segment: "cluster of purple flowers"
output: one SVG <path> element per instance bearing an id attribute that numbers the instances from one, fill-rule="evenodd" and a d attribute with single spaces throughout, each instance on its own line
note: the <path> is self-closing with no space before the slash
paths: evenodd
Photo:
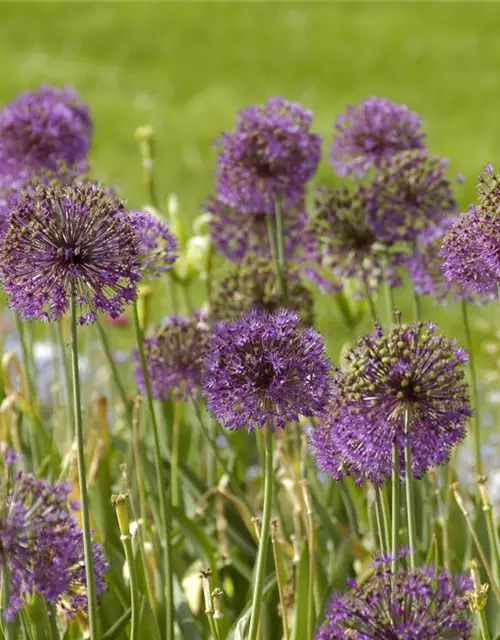
<path id="1" fill-rule="evenodd" d="M 15 457 L 7 451 L 3 482 L 3 502 L 0 511 L 0 544 L 2 551 L 2 562 L 6 562 L 10 580 L 8 609 L 4 612 L 7 619 L 12 620 L 31 596 L 37 594 L 70 617 L 87 610 L 86 585 L 82 533 L 69 508 L 69 487 L 62 484 L 53 484 L 24 473 L 15 474 L 13 467 Z M 97 595 L 103 594 L 106 589 L 105 575 L 109 567 L 101 547 L 94 543 L 93 548 L 94 574 Z"/>

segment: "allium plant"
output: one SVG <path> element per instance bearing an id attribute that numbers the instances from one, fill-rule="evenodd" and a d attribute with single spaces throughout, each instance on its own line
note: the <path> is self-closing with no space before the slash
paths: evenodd
<path id="1" fill-rule="evenodd" d="M 176 259 L 177 243 L 176 239 L 170 232 L 167 224 L 155 216 L 149 213 L 141 211 L 131 211 L 127 213 L 128 221 L 137 234 L 139 239 L 139 258 L 142 275 L 147 278 L 156 278 L 171 268 Z"/>
<path id="2" fill-rule="evenodd" d="M 15 101 L 5 107 L 0 113 L 0 176 L 9 176 L 9 180 L 24 180 L 47 171 L 57 173 L 62 166 L 78 173 L 84 173 L 87 169 L 86 161 L 91 139 L 92 125 L 89 110 L 79 95 L 69 88 L 61 89 L 42 85 L 38 90 L 20 95 Z"/>
<path id="3" fill-rule="evenodd" d="M 360 103 L 357 107 L 348 106 L 346 111 L 338 117 L 335 123 L 336 133 L 330 151 L 330 160 L 338 176 L 365 174 L 370 168 L 378 168 L 381 163 L 403 151 L 425 148 L 425 135 L 422 130 L 422 123 L 418 114 L 410 111 L 407 107 L 384 98 L 372 97 Z"/>
<path id="4" fill-rule="evenodd" d="M 254 105 L 240 112 L 233 131 L 222 135 L 217 144 L 219 151 L 216 174 L 217 199 L 244 214 L 273 214 L 277 202 L 285 210 L 301 201 L 308 181 L 315 173 L 320 157 L 321 138 L 311 132 L 312 114 L 300 105 L 276 97 L 269 99 L 265 105 Z"/>
<path id="5" fill-rule="evenodd" d="M 205 210 L 211 215 L 210 226 L 212 240 L 217 251 L 222 255 L 234 262 L 239 262 L 252 253 L 262 257 L 270 257 L 271 253 L 267 227 L 269 214 L 263 213 L 244 214 L 238 209 L 225 204 L 214 198 L 210 198 L 205 206 Z M 307 218 L 303 202 L 283 210 L 284 243 L 285 257 L 289 259 L 293 258 L 301 244 Z"/>
<path id="6" fill-rule="evenodd" d="M 274 267 L 272 263 L 268 260 L 249 254 L 241 264 L 233 268 L 224 279 L 213 287 L 211 308 L 211 312 L 214 318 L 219 321 L 234 320 L 244 315 L 248 311 L 256 309 L 272 313 L 283 306 Z M 303 285 L 295 268 L 289 267 L 285 275 L 287 296 L 287 308 L 297 311 L 303 326 L 312 326 L 314 313 L 314 301 L 311 292 Z"/>
<path id="7" fill-rule="evenodd" d="M 10 214 L 5 240 L 0 250 L 0 275 L 11 306 L 27 319 L 58 319 L 67 311 L 70 297 L 74 297 L 80 310 L 79 323 L 95 322 L 97 311 L 107 312 L 111 317 L 118 317 L 126 304 L 134 300 L 136 295 L 136 284 L 140 278 L 139 243 L 135 232 L 123 213 L 123 203 L 94 183 L 81 183 L 63 187 L 39 185 L 33 193 L 25 193 L 20 196 Z"/>
<path id="8" fill-rule="evenodd" d="M 10 583 L 9 603 L 5 614 L 7 619 L 12 620 L 32 595 L 39 595 L 66 615 L 72 617 L 87 611 L 87 601 L 82 532 L 70 511 L 69 497 L 70 487 L 59 483 L 53 484 L 24 473 L 14 474 L 13 466 L 15 458 L 7 451 L 3 481 L 2 504 L 0 508 L 0 537 L 2 561 L 7 564 Z M 105 575 L 108 568 L 101 546 L 93 543 L 93 555 L 96 592 L 99 597 L 106 591 Z"/>
<path id="9" fill-rule="evenodd" d="M 317 332 L 309 328 L 300 331 L 300 318 L 295 312 L 281 309 L 272 314 L 260 311 L 250 311 L 242 319 L 216 325 L 209 347 L 204 378 L 204 391 L 208 408 L 223 425 L 230 429 L 253 429 L 263 427 L 266 423 L 273 429 L 298 420 L 300 416 L 316 416 L 324 410 L 330 394 L 330 362 L 326 354 L 323 340 Z"/>
<path id="10" fill-rule="evenodd" d="M 193 315 L 189 316 L 172 315 L 166 318 L 162 324 L 156 331 L 154 337 L 144 339 L 143 343 L 151 389 L 153 397 L 158 400 L 169 400 L 172 393 L 179 399 L 197 396 L 202 385 L 204 366 L 208 351 L 210 328 L 207 315 L 200 311 L 196 311 Z M 145 393 L 144 376 L 137 352 L 134 352 L 133 357 L 136 367 L 136 378 L 140 391 Z"/>
<path id="11" fill-rule="evenodd" d="M 438 570 L 431 566 L 424 566 L 415 570 L 405 570 L 395 573 L 388 567 L 386 560 L 378 560 L 372 577 L 362 585 L 351 584 L 351 591 L 335 595 L 327 607 L 323 625 L 316 630 L 316 640 L 417 640 L 428 640 L 444 638 L 459 640 L 470 640 L 473 629 L 472 616 L 469 605 L 469 593 L 473 587 L 472 580 L 464 576 L 453 576 L 446 569 Z"/>
<path id="12" fill-rule="evenodd" d="M 338 371 L 335 377 L 333 395 L 330 408 L 312 434 L 311 441 L 320 469 L 338 479 L 349 473 L 360 483 L 364 477 L 379 485 L 391 476 L 393 466 L 392 457 L 393 444 L 398 444 L 400 453 L 408 442 L 411 448 L 413 476 L 420 478 L 428 468 L 446 463 L 451 451 L 464 437 L 466 420 L 472 413 L 464 377 L 464 366 L 467 361 L 467 353 L 452 340 L 445 339 L 430 322 L 395 326 L 385 331 L 378 327 L 373 334 L 363 337 L 346 355 L 348 366 L 345 372 Z M 405 436 L 404 419 L 406 410 L 412 418 L 409 436 Z M 403 459 L 401 453 L 400 467 L 403 476 Z"/>

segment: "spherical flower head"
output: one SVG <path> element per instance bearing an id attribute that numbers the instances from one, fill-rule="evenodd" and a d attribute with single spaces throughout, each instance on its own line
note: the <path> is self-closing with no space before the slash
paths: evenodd
<path id="1" fill-rule="evenodd" d="M 425 148 L 425 135 L 422 131 L 422 123 L 418 114 L 410 111 L 407 106 L 396 103 L 384 98 L 372 97 L 360 103 L 357 107 L 348 106 L 346 112 L 339 116 L 335 124 L 336 134 L 330 152 L 330 160 L 338 176 L 363 175 L 371 168 L 377 168 L 386 160 L 398 153 L 408 150 Z"/>
<path id="2" fill-rule="evenodd" d="M 148 373 L 150 379 L 153 397 L 158 400 L 169 400 L 172 394 L 181 399 L 197 396 L 201 388 L 205 361 L 207 355 L 210 335 L 210 328 L 207 315 L 200 311 L 196 311 L 193 315 L 189 316 L 172 315 L 167 317 L 163 323 L 156 331 L 154 337 L 145 339 L 144 344 Z M 145 389 L 143 372 L 137 352 L 133 352 L 133 359 L 136 365 L 136 378 L 139 389 L 144 393 Z"/>
<path id="3" fill-rule="evenodd" d="M 456 214 L 456 204 L 453 194 L 453 186 L 444 173 L 447 161 L 437 157 L 429 156 L 426 151 L 416 151 L 403 152 L 394 156 L 384 163 L 374 177 L 370 194 L 369 217 L 372 227 L 376 230 L 378 237 L 391 241 L 413 241 L 417 236 L 428 228 L 438 225 L 444 217 Z"/>
<path id="4" fill-rule="evenodd" d="M 304 243 L 307 263 L 304 273 L 324 292 L 340 292 L 347 284 L 358 297 L 366 296 L 367 291 L 373 295 L 386 280 L 393 288 L 401 284 L 395 270 L 402 258 L 402 253 L 394 249 L 391 242 L 385 242 L 384 238 L 379 238 L 367 218 L 367 211 L 370 198 L 369 190 L 361 186 L 353 191 L 344 188 L 335 190 L 324 188 L 316 190 L 315 210 L 308 224 L 304 238 Z"/>
<path id="5" fill-rule="evenodd" d="M 392 474 L 392 450 L 395 442 L 400 447 L 400 474 L 404 475 L 403 449 L 408 441 L 411 447 L 413 475 L 419 479 L 428 468 L 446 463 L 451 451 L 464 437 L 466 420 L 472 413 L 470 406 L 464 371 L 467 355 L 454 341 L 446 340 L 431 323 L 419 323 L 411 325 L 396 325 L 386 331 L 378 328 L 372 335 L 364 336 L 346 356 L 348 367 L 346 371 L 338 371 L 335 377 L 330 410 L 320 421 L 318 429 L 312 433 L 311 442 L 321 469 L 335 478 L 351 473 L 359 484 L 364 477 L 379 485 Z M 405 419 L 407 415 L 409 435 L 405 435 Z"/>
<path id="6" fill-rule="evenodd" d="M 288 423 L 297 421 L 300 415 L 311 417 L 323 412 L 329 397 L 331 364 L 326 354 L 323 339 L 317 332 L 309 328 L 300 331 L 300 321 L 297 314 L 289 310 L 281 309 L 272 314 L 260 311 L 250 311 L 241 319 L 216 325 L 209 348 L 204 379 L 204 391 L 208 408 L 227 429 L 246 429 L 250 431 L 268 424 L 270 428 L 283 427 Z"/>
<path id="7" fill-rule="evenodd" d="M 141 211 L 131 211 L 127 213 L 128 221 L 138 235 L 139 241 L 139 258 L 143 276 L 152 279 L 158 277 L 171 268 L 176 259 L 177 243 L 176 239 L 170 232 L 167 224 L 155 216 L 149 213 Z"/>
<path id="8" fill-rule="evenodd" d="M 469 606 L 469 593 L 473 587 L 472 580 L 463 576 L 455 577 L 446 570 L 437 571 L 431 565 L 412 570 L 403 570 L 394 574 L 384 561 L 379 561 L 371 578 L 361 586 L 355 586 L 347 593 L 335 595 L 327 607 L 325 614 L 325 622 L 316 631 L 316 640 L 408 640 L 428 640 L 442 638 L 458 640 L 469 640 L 473 631 L 472 615 Z"/>
<path id="9" fill-rule="evenodd" d="M 214 198 L 210 198 L 205 206 L 205 211 L 211 215 L 210 225 L 211 237 L 217 251 L 225 257 L 234 262 L 239 262 L 249 254 L 254 254 L 261 257 L 270 257 L 271 253 L 268 232 L 268 219 L 270 214 L 264 213 L 255 213 L 251 215 L 245 215 L 239 210 L 225 204 Z M 282 212 L 285 255 L 287 259 L 293 259 L 303 239 L 303 233 L 307 218 L 302 200 L 296 205 L 288 208 Z"/>
<path id="10" fill-rule="evenodd" d="M 218 284 L 213 289 L 212 295 L 211 310 L 213 316 L 216 320 L 225 321 L 237 319 L 252 309 L 256 309 L 272 313 L 284 305 L 279 288 L 273 263 L 264 258 L 258 258 L 251 253 L 242 263 L 230 271 L 228 275 Z M 296 269 L 289 267 L 284 275 L 286 287 L 286 307 L 297 312 L 301 320 L 301 326 L 312 326 L 313 322 L 314 301 L 311 292 L 303 286 Z"/>
<path id="11" fill-rule="evenodd" d="M 321 154 L 321 140 L 319 136 L 310 132 L 313 115 L 298 104 L 275 97 L 269 99 L 265 105 L 254 105 L 240 112 L 233 132 L 224 134 L 217 142 L 220 150 L 217 162 L 216 179 L 217 196 L 219 200 L 245 214 L 273 214 L 277 202 L 285 210 L 300 201 L 304 194 L 307 182 L 315 173 Z"/>
<path id="12" fill-rule="evenodd" d="M 79 95 L 69 88 L 61 89 L 43 85 L 36 91 L 22 94 L 12 103 L 6 106 L 0 113 L 0 173 L 27 176 L 47 171 L 57 172 L 62 164 L 83 173 L 87 170 L 86 159 L 89 150 L 92 131 L 92 123 L 88 108 L 82 101 Z"/>
<path id="13" fill-rule="evenodd" d="M 3 558 L 8 563 L 10 582 L 9 605 L 5 613 L 6 619 L 13 620 L 28 599 L 37 594 L 70 617 L 87 610 L 86 586 L 82 532 L 68 508 L 69 487 L 59 483 L 55 484 L 21 473 L 15 476 L 12 467 L 14 461 L 9 458 L 6 462 L 8 466 L 3 478 L 3 499 L 0 511 L 0 540 Z M 95 583 L 97 595 L 101 595 L 106 589 L 105 574 L 108 568 L 108 564 L 99 545 L 93 545 Z"/>
<path id="14" fill-rule="evenodd" d="M 120 316 L 125 304 L 135 300 L 136 284 L 140 278 L 139 243 L 136 233 L 125 217 L 123 203 L 115 197 L 108 195 L 99 185 L 81 182 L 68 186 L 55 186 L 39 185 L 34 193 L 23 193 L 19 198 L 16 207 L 11 211 L 5 239 L 0 250 L 0 275 L 11 306 L 26 318 L 53 320 L 59 318 L 67 311 L 70 297 L 74 296 L 79 312 L 79 323 L 94 322 L 98 311 L 106 312 L 112 317 Z"/>

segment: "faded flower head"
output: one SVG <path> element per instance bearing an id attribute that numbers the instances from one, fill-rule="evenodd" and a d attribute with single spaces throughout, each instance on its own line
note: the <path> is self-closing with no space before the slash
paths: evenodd
<path id="1" fill-rule="evenodd" d="M 238 318 L 254 308 L 272 313 L 284 305 L 279 289 L 274 266 L 268 259 L 259 258 L 251 254 L 241 264 L 231 270 L 227 276 L 218 284 L 214 287 L 211 308 L 213 316 L 217 320 L 226 321 Z M 297 312 L 303 326 L 312 326 L 314 302 L 312 294 L 302 283 L 296 270 L 289 267 L 284 275 L 285 279 L 287 298 L 286 307 Z"/>
<path id="2" fill-rule="evenodd" d="M 470 207 L 468 211 L 462 214 L 444 238 L 441 254 L 445 276 L 450 282 L 457 283 L 469 294 L 477 293 L 492 297 L 496 297 L 500 278 L 500 178 L 492 172 L 490 164 L 480 178 L 479 192 L 479 205 Z"/>
<path id="3" fill-rule="evenodd" d="M 211 235 L 215 247 L 218 252 L 233 262 L 238 262 L 251 253 L 264 257 L 270 257 L 271 254 L 267 227 L 269 214 L 263 213 L 255 213 L 251 215 L 245 215 L 239 210 L 225 204 L 214 198 L 210 198 L 204 208 L 211 215 L 210 226 Z M 285 255 L 288 259 L 292 259 L 303 239 L 303 233 L 307 217 L 305 211 L 303 201 L 282 211 L 284 233 Z"/>
<path id="4" fill-rule="evenodd" d="M 37 594 L 70 617 L 87 610 L 86 584 L 82 532 L 69 510 L 68 501 L 70 487 L 60 484 L 55 484 L 21 473 L 14 477 L 12 466 L 16 460 L 9 455 L 5 455 L 6 467 L 4 471 L 0 515 L 0 537 L 2 561 L 8 563 L 10 583 L 9 605 L 5 613 L 6 619 L 13 620 L 30 596 Z M 105 575 L 108 565 L 100 545 L 94 544 L 93 549 L 94 570 L 97 595 L 104 593 L 106 589 Z"/>
<path id="5" fill-rule="evenodd" d="M 77 183 L 65 187 L 39 185 L 33 193 L 22 193 L 11 213 L 7 230 L 0 254 L 0 275 L 11 306 L 28 319 L 57 319 L 67 311 L 70 297 L 74 296 L 80 312 L 79 323 L 94 322 L 98 311 L 105 311 L 112 317 L 119 316 L 125 304 L 134 300 L 136 295 L 136 284 L 140 278 L 139 245 L 136 234 L 123 213 L 123 203 L 113 196 L 108 195 L 100 186 L 92 183 Z"/>
<path id="6" fill-rule="evenodd" d="M 473 586 L 471 578 L 463 576 L 454 576 L 444 569 L 438 571 L 431 566 L 393 573 L 388 565 L 388 559 L 376 561 L 374 575 L 361 586 L 352 585 L 352 589 L 346 593 L 335 595 L 326 609 L 324 624 L 316 630 L 316 640 L 421 640 L 428 640 L 446 638 L 458 640 L 470 640 L 473 629 L 472 616 L 469 606 L 469 593 Z"/>
<path id="7" fill-rule="evenodd" d="M 192 316 L 185 316 L 175 315 L 168 316 L 152 338 L 145 338 L 144 345 L 147 365 L 153 397 L 158 400 L 169 400 L 172 393 L 181 398 L 196 396 L 201 387 L 205 360 L 209 343 L 210 329 L 207 315 L 200 311 L 196 311 Z M 138 355 L 135 351 L 133 357 L 136 367 L 136 379 L 141 392 L 145 392 L 144 378 Z"/>
<path id="8" fill-rule="evenodd" d="M 371 168 L 378 168 L 382 162 L 403 151 L 414 149 L 423 149 L 425 135 L 422 131 L 422 123 L 420 117 L 405 106 L 383 98 L 373 97 L 361 102 L 357 107 L 348 106 L 346 112 L 338 116 L 335 126 L 337 132 L 330 150 L 330 160 L 338 175 L 364 174 Z"/>
<path id="9" fill-rule="evenodd" d="M 307 182 L 315 173 L 321 154 L 321 140 L 319 136 L 310 132 L 313 115 L 298 104 L 275 97 L 269 99 L 265 105 L 254 105 L 240 112 L 233 133 L 224 133 L 218 141 L 220 151 L 217 162 L 216 179 L 217 196 L 219 200 L 245 214 L 272 214 L 278 201 L 284 210 L 298 203 L 303 197 Z"/>
<path id="10" fill-rule="evenodd" d="M 369 208 L 370 221 L 378 236 L 394 241 L 402 240 L 411 241 L 428 228 L 440 224 L 443 218 L 456 213 L 456 203 L 454 198 L 452 185 L 445 174 L 446 161 L 441 158 L 430 156 L 423 150 L 414 150 L 397 154 L 384 163 L 373 178 Z"/>
<path id="11" fill-rule="evenodd" d="M 250 311 L 241 319 L 216 325 L 208 351 L 204 380 L 204 391 L 208 408 L 224 426 L 230 429 L 253 429 L 262 427 L 267 423 L 271 429 L 285 427 L 286 423 L 297 421 L 300 415 L 314 416 L 323 411 L 329 398 L 331 364 L 326 354 L 322 337 L 312 329 L 299 330 L 299 316 L 292 311 L 281 309 L 272 314 L 260 311 Z"/>
<path id="12" fill-rule="evenodd" d="M 354 192 L 344 188 L 334 190 L 323 188 L 316 190 L 315 211 L 309 223 L 304 237 L 304 241 L 308 263 L 304 273 L 325 292 L 340 292 L 349 281 L 358 296 L 365 296 L 366 292 L 375 293 L 383 282 L 387 281 L 394 287 L 401 283 L 394 268 L 401 262 L 402 254 L 394 249 L 391 242 L 386 242 L 378 236 L 367 218 L 367 213 L 370 196 L 370 191 L 363 187 L 358 187 Z"/>
<path id="13" fill-rule="evenodd" d="M 155 216 L 149 213 L 140 211 L 131 211 L 127 213 L 128 221 L 137 234 L 139 239 L 139 259 L 143 276 L 150 278 L 150 279 L 158 277 L 171 268 L 176 259 L 177 242 L 174 236 L 170 232 L 167 224 Z"/>
<path id="14" fill-rule="evenodd" d="M 413 475 L 419 479 L 428 468 L 445 463 L 452 449 L 465 437 L 465 422 L 472 413 L 470 406 L 464 370 L 468 355 L 457 344 L 438 333 L 435 326 L 429 323 L 419 323 L 411 325 L 398 325 L 384 331 L 378 327 L 372 335 L 364 336 L 346 355 L 348 367 L 345 372 L 338 371 L 335 377 L 330 411 L 323 417 L 310 439 L 321 469 L 337 479 L 349 473 L 359 483 L 365 477 L 378 485 L 392 475 L 392 444 L 398 443 L 401 457 L 400 472 L 404 474 L 403 449 L 407 441 L 405 430 L 405 414 L 408 414 L 409 437 L 412 453 Z"/>
<path id="15" fill-rule="evenodd" d="M 83 174 L 87 170 L 86 159 L 89 150 L 92 131 L 92 123 L 88 108 L 82 101 L 81 97 L 70 88 L 61 89 L 43 85 L 36 91 L 22 94 L 0 112 L 0 174 L 26 178 L 48 171 L 57 173 L 62 165 Z"/>

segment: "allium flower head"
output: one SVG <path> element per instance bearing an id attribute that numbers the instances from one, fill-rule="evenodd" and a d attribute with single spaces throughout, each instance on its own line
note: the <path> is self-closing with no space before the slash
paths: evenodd
<path id="1" fill-rule="evenodd" d="M 92 130 L 92 123 L 88 108 L 82 101 L 79 95 L 69 88 L 61 89 L 43 85 L 36 91 L 20 95 L 14 102 L 6 106 L 0 113 L 0 173 L 26 177 L 47 171 L 58 172 L 62 165 L 82 173 L 86 171 L 86 159 L 89 149 Z"/>
<path id="2" fill-rule="evenodd" d="M 264 257 L 270 257 L 271 253 L 268 234 L 267 221 L 269 214 L 263 213 L 255 213 L 251 215 L 245 215 L 239 210 L 225 204 L 211 197 L 205 206 L 205 210 L 211 215 L 210 227 L 212 239 L 216 250 L 231 261 L 238 262 L 251 253 Z M 303 239 L 303 233 L 307 218 L 302 200 L 296 205 L 289 207 L 282 212 L 284 233 L 285 253 L 286 258 L 292 259 Z"/>
<path id="3" fill-rule="evenodd" d="M 441 639 L 470 640 L 473 630 L 472 615 L 470 611 L 468 594 L 473 588 L 472 580 L 464 576 L 453 577 L 447 570 L 436 571 L 431 565 L 414 570 L 405 570 L 394 574 L 383 560 L 375 563 L 375 574 L 361 586 L 355 587 L 349 592 L 335 596 L 327 607 L 325 614 L 325 622 L 316 632 L 316 640 L 412 640 L 436 640 Z"/>
<path id="4" fill-rule="evenodd" d="M 219 284 L 214 286 L 211 308 L 213 317 L 217 320 L 224 321 L 233 320 L 240 317 L 252 309 L 256 309 L 272 313 L 283 306 L 281 293 L 280 293 L 273 263 L 263 258 L 257 258 L 251 254 L 242 263 L 233 269 Z M 297 312 L 303 326 L 312 326 L 314 301 L 311 292 L 303 286 L 296 269 L 288 267 L 285 276 L 287 296 L 287 303 L 286 307 Z"/>
<path id="5" fill-rule="evenodd" d="M 208 408 L 223 425 L 230 429 L 252 429 L 263 427 L 267 422 L 271 429 L 298 420 L 299 415 L 314 416 L 323 411 L 328 400 L 330 389 L 330 365 L 321 336 L 312 329 L 299 330 L 299 316 L 292 311 L 281 309 L 272 314 L 260 311 L 250 311 L 241 319 L 216 325 L 209 348 L 204 379 L 204 391 Z"/>
<path id="6" fill-rule="evenodd" d="M 312 114 L 299 105 L 280 98 L 270 98 L 264 106 L 254 105 L 240 112 L 233 132 L 224 134 L 218 141 L 220 151 L 217 162 L 216 181 L 217 196 L 219 200 L 245 214 L 272 213 L 278 201 L 285 210 L 302 199 L 308 181 L 315 173 L 320 157 L 321 140 L 319 136 L 310 132 Z"/>
<path id="7" fill-rule="evenodd" d="M 444 217 L 456 214 L 456 203 L 454 198 L 452 185 L 445 174 L 446 161 L 437 157 L 429 156 L 426 151 L 406 151 L 396 155 L 383 164 L 373 178 L 369 210 L 369 216 L 373 228 L 377 230 L 377 235 L 393 241 L 402 240 L 413 240 L 427 228 L 438 225 Z"/>
<path id="8" fill-rule="evenodd" d="M 315 211 L 307 227 L 304 244 L 309 265 L 305 270 L 306 275 L 322 289 L 327 292 L 340 292 L 349 281 L 357 295 L 366 295 L 366 288 L 371 293 L 376 292 L 382 283 L 387 280 L 393 286 L 397 286 L 400 281 L 395 272 L 395 268 L 401 260 L 402 254 L 393 248 L 392 243 L 378 237 L 367 218 L 367 213 L 370 196 L 369 190 L 359 186 L 353 193 L 347 189 L 338 189 L 334 190 L 323 188 L 316 190 Z"/>
<path id="9" fill-rule="evenodd" d="M 176 258 L 177 242 L 174 236 L 170 232 L 167 224 L 155 216 L 149 213 L 140 211 L 132 211 L 127 214 L 129 222 L 138 235 L 139 241 L 139 257 L 142 273 L 145 277 L 152 278 L 158 277 L 163 273 L 171 268 Z"/>
<path id="10" fill-rule="evenodd" d="M 337 132 L 330 151 L 330 160 L 338 175 L 364 174 L 372 167 L 378 168 L 382 162 L 400 152 L 412 149 L 423 149 L 425 134 L 421 131 L 422 123 L 420 117 L 405 106 L 383 98 L 372 97 L 360 103 L 357 107 L 349 106 L 346 111 L 338 117 L 335 126 Z"/>
<path id="11" fill-rule="evenodd" d="M 351 473 L 359 483 L 365 477 L 379 485 L 392 473 L 392 447 L 395 442 L 399 445 L 401 460 L 400 471 L 404 474 L 403 449 L 407 441 L 405 433 L 405 413 L 409 414 L 409 440 L 412 452 L 413 475 L 418 478 L 430 467 L 438 466 L 448 460 L 451 449 L 465 437 L 465 422 L 471 413 L 464 371 L 467 355 L 457 344 L 438 333 L 435 326 L 429 323 L 419 323 L 411 325 L 398 325 L 387 330 L 377 329 L 373 334 L 361 338 L 358 343 L 346 356 L 348 368 L 335 376 L 330 412 L 325 415 L 310 438 L 321 469 L 335 478 Z"/>
<path id="12" fill-rule="evenodd" d="M 469 294 L 474 293 L 485 294 L 489 297 L 495 297 L 500 283 L 500 178 L 489 168 L 480 179 L 480 202 L 478 206 L 471 206 L 467 212 L 462 214 L 445 237 L 442 245 L 441 254 L 445 276 L 451 282 L 457 283 Z"/>
<path id="13" fill-rule="evenodd" d="M 95 321 L 97 311 L 104 311 L 114 318 L 121 314 L 124 304 L 134 300 L 136 293 L 135 284 L 140 279 L 139 244 L 136 234 L 123 213 L 123 203 L 94 183 L 76 183 L 65 187 L 39 185 L 34 193 L 25 193 L 20 196 L 15 207 L 11 212 L 5 239 L 0 252 L 0 275 L 12 306 L 28 319 L 56 319 L 67 311 L 70 296 L 74 295 L 81 312 L 80 323 Z"/>
<path id="14" fill-rule="evenodd" d="M 70 617 L 87 610 L 86 584 L 82 532 L 69 511 L 68 498 L 70 487 L 60 484 L 54 484 L 21 473 L 14 477 L 12 467 L 14 460 L 6 456 L 7 467 L 3 480 L 0 514 L 0 533 L 1 561 L 7 563 L 9 569 L 10 587 L 9 607 L 4 614 L 11 621 L 29 598 L 35 593 L 57 607 Z M 97 595 L 101 595 L 106 589 L 105 575 L 108 565 L 100 546 L 94 543 L 93 549 L 94 571 Z"/>
<path id="15" fill-rule="evenodd" d="M 170 315 L 157 330 L 154 337 L 144 339 L 144 346 L 153 397 L 159 400 L 169 400 L 172 393 L 181 398 L 197 395 L 201 387 L 205 360 L 209 342 L 210 328 L 206 314 L 198 310 L 191 316 Z M 133 358 L 136 365 L 136 379 L 141 392 L 145 391 L 143 374 L 137 352 L 134 352 Z"/>

